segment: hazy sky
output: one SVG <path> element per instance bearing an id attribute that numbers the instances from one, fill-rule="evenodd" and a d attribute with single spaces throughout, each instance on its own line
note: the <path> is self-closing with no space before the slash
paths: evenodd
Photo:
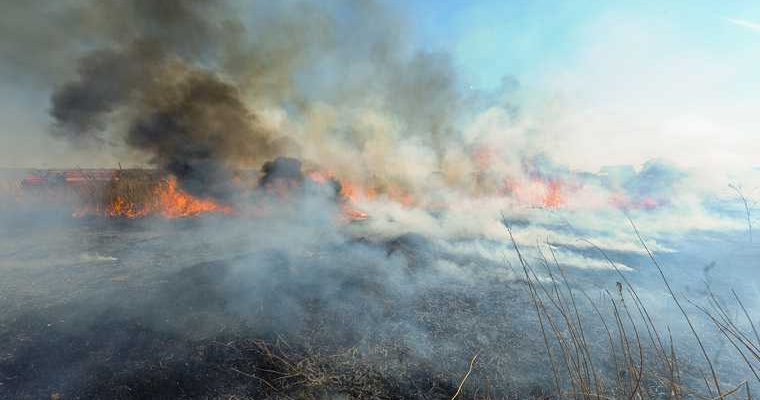
<path id="1" fill-rule="evenodd" d="M 575 169 L 595 171 L 604 164 L 640 164 L 653 157 L 664 158 L 686 168 L 725 173 L 739 171 L 756 165 L 760 148 L 760 40 L 760 3 L 745 1 L 613 1 L 547 1 L 453 0 L 447 1 L 389 0 L 388 4 L 405 17 L 412 29 L 410 42 L 420 48 L 450 53 L 466 87 L 488 90 L 496 89 L 505 75 L 520 82 L 519 95 L 525 117 L 539 120 L 548 132 L 540 144 L 552 158 Z M 68 144 L 48 138 L 49 88 L 8 74 L 0 78 L 0 115 L 4 132 L 0 137 L 0 166 L 57 166 L 82 156 Z M 85 159 L 94 164 L 106 164 L 119 158 L 106 151 L 88 151 Z"/>
<path id="2" fill-rule="evenodd" d="M 424 1 L 413 2 L 412 11 L 421 29 L 421 44 L 451 51 L 469 84 L 477 88 L 487 88 L 498 85 L 503 75 L 511 75 L 521 82 L 523 95 L 552 100 L 552 111 L 536 110 L 537 115 L 548 116 L 556 132 L 544 145 L 553 157 L 576 168 L 591 170 L 606 164 L 639 164 L 648 158 L 663 157 L 684 167 L 731 172 L 757 165 L 760 152 L 760 15 L 760 3 L 744 1 L 615 1 L 495 1 L 449 1 L 443 8 Z"/>

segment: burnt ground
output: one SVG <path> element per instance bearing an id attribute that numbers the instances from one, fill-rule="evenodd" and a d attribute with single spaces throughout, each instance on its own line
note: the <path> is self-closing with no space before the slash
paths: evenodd
<path id="1" fill-rule="evenodd" d="M 500 364 L 499 373 L 533 358 L 541 351 L 534 339 L 503 325 L 511 309 L 525 310 L 522 288 L 499 284 L 474 290 L 472 284 L 452 283 L 448 291 L 440 291 L 440 282 L 420 282 L 415 291 L 428 284 L 432 290 L 412 296 L 405 290 L 378 281 L 412 275 L 423 261 L 392 262 L 390 268 L 400 267 L 399 276 L 370 278 L 318 264 L 309 268 L 339 285 L 328 295 L 313 287 L 314 276 L 302 281 L 289 263 L 311 263 L 319 256 L 307 252 L 287 261 L 270 249 L 263 258 L 242 243 L 214 238 L 217 227 L 191 222 L 79 221 L 71 223 L 7 224 L 0 250 L 3 274 L 0 293 L 0 399 L 38 399 L 59 396 L 64 399 L 199 398 L 451 398 L 472 356 L 479 352 L 482 361 Z M 531 378 L 477 377 L 477 370 L 472 377 L 483 382 L 467 394 L 514 391 L 515 397 Z M 403 259 L 414 244 L 397 241 L 389 244 L 360 244 L 392 259 Z M 242 263 L 265 263 L 270 281 L 247 277 L 234 270 Z M 483 344 L 497 342 L 515 349 L 504 356 L 483 353 Z M 538 395 L 544 390 L 539 383 L 527 388 Z M 508 329 L 493 329 L 490 324 L 501 324 Z"/>
<path id="2" fill-rule="evenodd" d="M 223 221 L 160 221 L 42 220 L 34 223 L 5 222 L 0 247 L 0 399 L 155 399 L 196 398 L 219 399 L 401 398 L 450 399 L 474 355 L 479 355 L 475 369 L 464 387 L 462 398 L 547 398 L 552 384 L 539 328 L 525 286 L 503 266 L 484 268 L 479 261 L 448 254 L 444 269 L 431 267 L 439 254 L 423 239 L 411 236 L 380 244 L 359 240 L 321 246 L 297 242 L 289 249 L 253 244 L 245 233 L 262 226 L 233 226 Z M 605 355 L 604 340 L 590 344 L 601 355 L 597 361 L 601 370 L 615 371 Z M 464 266 L 475 273 L 462 278 L 450 265 Z M 590 325 L 589 337 L 602 337 L 603 333 Z M 578 273 L 578 280 L 593 279 Z M 255 235 L 256 244 L 266 240 Z"/>

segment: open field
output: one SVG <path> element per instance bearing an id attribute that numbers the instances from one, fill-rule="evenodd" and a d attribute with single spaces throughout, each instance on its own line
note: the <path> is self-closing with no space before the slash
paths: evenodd
<path id="1" fill-rule="evenodd" d="M 624 397 L 633 389 L 643 398 L 673 398 L 667 373 L 629 294 L 622 293 L 631 314 L 612 314 L 610 303 L 624 307 L 614 283 L 620 280 L 612 271 L 567 270 L 579 312 L 576 317 L 563 282 L 558 276 L 561 308 L 552 308 L 553 288 L 542 265 L 530 262 L 541 278 L 521 279 L 521 265 L 496 264 L 476 256 L 450 253 L 421 237 L 407 236 L 388 242 L 369 242 L 359 238 L 303 244 L 295 252 L 261 240 L 250 232 L 265 232 L 266 221 L 236 222 L 210 217 L 178 221 L 89 219 L 15 223 L 13 218 L 6 219 L 0 249 L 3 278 L 0 284 L 0 394 L 1 398 L 34 399 L 59 394 L 64 398 L 412 398 L 451 399 L 474 357 L 473 369 L 461 391 L 462 398 L 555 398 L 555 375 L 566 396 L 579 398 Z M 707 392 L 702 374 L 708 374 L 707 365 L 694 344 L 657 282 L 645 271 L 627 274 L 650 309 L 670 358 L 670 334 L 679 365 L 679 395 L 688 398 Z M 690 307 L 690 312 L 726 392 L 752 376 L 751 371 L 714 327 Z M 581 320 L 586 349 L 569 351 L 570 363 L 593 363 L 593 367 L 563 367 L 560 358 L 579 332 L 575 317 Z M 542 297 L 542 319 L 554 360 L 550 362 L 531 293 Z M 467 277 L 441 270 L 441 259 L 468 269 Z M 609 325 L 607 331 L 582 293 L 589 294 Z M 698 292 L 675 279 L 678 292 L 693 297 Z M 715 278 L 713 290 L 723 290 L 730 282 Z M 739 326 L 746 327 L 740 314 L 733 314 Z M 563 323 L 563 312 L 569 312 L 573 320 Z M 549 319 L 560 336 L 552 337 Z M 628 255 L 644 264 L 644 256 Z M 742 294 L 752 289 L 739 283 Z M 304 227 L 304 238 L 315 227 Z M 504 250 L 510 249 L 505 230 Z M 673 332 L 663 329 L 665 318 Z M 635 343 L 641 343 L 642 362 Z M 667 274 L 682 274 L 671 268 Z"/>
<path id="2" fill-rule="evenodd" d="M 760 2 L 561 1 L 237 0 L 0 0 L 0 287 L 0 400 L 73 399 L 361 400 L 365 399 L 486 400 L 751 400 L 760 397 L 760 140 L 760 79 Z"/>

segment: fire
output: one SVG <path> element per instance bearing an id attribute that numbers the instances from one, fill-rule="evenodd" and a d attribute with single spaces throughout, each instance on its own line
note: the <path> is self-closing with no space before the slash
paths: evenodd
<path id="1" fill-rule="evenodd" d="M 563 186 L 561 181 L 555 180 L 550 180 L 546 181 L 541 179 L 520 180 L 512 179 L 506 179 L 504 185 L 503 194 L 511 196 L 520 203 L 532 206 L 550 208 L 559 208 L 565 205 L 565 199 L 562 192 Z"/>
<path id="2" fill-rule="evenodd" d="M 365 220 L 369 218 L 369 214 L 365 212 L 355 208 L 347 204 L 343 204 L 341 208 L 342 214 L 342 219 L 347 222 L 356 221 L 361 221 Z"/>
<path id="3" fill-rule="evenodd" d="M 396 202 L 406 207 L 411 207 L 415 205 L 416 201 L 412 195 L 406 191 L 396 186 L 390 186 L 381 191 L 369 186 L 366 187 L 349 181 L 340 181 L 341 185 L 341 191 L 340 193 L 342 197 L 355 203 L 365 200 L 375 200 L 381 195 L 389 200 Z"/>
<path id="4" fill-rule="evenodd" d="M 344 198 L 352 202 L 356 202 L 358 197 L 361 192 L 358 190 L 357 186 L 349 182 L 340 182 L 341 188 L 340 195 Z"/>
<path id="5" fill-rule="evenodd" d="M 415 197 L 420 192 L 409 187 L 403 182 L 380 178 L 356 179 L 346 179 L 328 169 L 314 169 L 301 173 L 300 163 L 295 167 L 286 169 L 286 173 L 272 174 L 268 179 L 258 178 L 258 186 L 237 176 L 234 184 L 241 192 L 252 195 L 239 197 L 252 199 L 253 203 L 243 204 L 235 210 L 228 205 L 221 204 L 212 199 L 198 197 L 184 191 L 175 177 L 134 180 L 120 179 L 120 173 L 104 174 L 102 179 L 71 183 L 83 187 L 98 185 L 108 185 L 104 196 L 95 191 L 83 198 L 88 200 L 87 205 L 76 212 L 74 216 L 99 215 L 112 217 L 135 218 L 158 215 L 168 218 L 188 217 L 206 213 L 215 213 L 260 216 L 267 215 L 281 203 L 310 192 L 308 187 L 321 186 L 339 208 L 339 219 L 346 222 L 366 220 L 370 215 L 365 211 L 382 202 L 393 202 L 405 208 L 423 208 L 427 210 L 441 210 L 449 207 L 442 198 L 427 196 Z M 587 202 L 588 196 L 583 195 L 584 186 L 570 174 L 564 177 L 516 173 L 500 178 L 495 175 L 488 197 L 498 196 L 517 205 L 546 208 L 578 207 L 582 198 L 583 206 L 594 207 Z M 663 201 L 650 198 L 629 198 L 622 193 L 600 200 L 600 205 L 627 208 L 652 209 L 662 205 Z M 493 152 L 486 148 L 476 152 L 474 156 L 485 168 L 493 156 Z M 29 187 L 37 187 L 31 180 L 27 179 Z M 103 203 L 91 199 L 109 199 Z M 307 191 L 301 190 L 305 182 Z M 291 166 L 292 162 L 280 166 Z M 468 193 L 477 197 L 479 193 Z"/>
<path id="6" fill-rule="evenodd" d="M 653 210 L 659 207 L 667 204 L 667 200 L 660 200 L 650 197 L 632 198 L 624 193 L 620 192 L 612 194 L 609 199 L 609 204 L 617 208 L 632 210 Z"/>
<path id="7" fill-rule="evenodd" d="M 177 180 L 173 175 L 156 185 L 152 192 L 152 196 L 142 201 L 131 199 L 126 195 L 118 195 L 104 207 L 96 206 L 85 206 L 73 213 L 74 217 L 81 217 L 87 215 L 102 215 L 110 217 L 122 217 L 131 219 L 143 217 L 150 215 L 160 215 L 167 218 L 178 218 L 194 216 L 205 213 L 216 213 L 231 214 L 233 211 L 231 207 L 218 204 L 212 200 L 195 197 L 179 188 Z"/>
<path id="8" fill-rule="evenodd" d="M 117 217 L 136 218 L 145 216 L 150 213 L 150 208 L 146 207 L 141 207 L 134 203 L 126 200 L 123 196 L 118 196 L 109 205 L 106 211 L 106 215 L 110 217 Z"/>
<path id="9" fill-rule="evenodd" d="M 355 205 L 361 192 L 357 186 L 347 181 L 340 181 L 341 190 L 340 191 L 342 218 L 347 222 L 356 221 L 361 221 L 366 220 L 369 216 L 367 213 L 355 207 Z"/>
<path id="10" fill-rule="evenodd" d="M 227 206 L 220 205 L 211 200 L 198 198 L 191 195 L 179 189 L 176 178 L 172 176 L 167 180 L 165 188 L 157 188 L 157 197 L 158 207 L 156 212 L 168 218 L 175 218 L 192 216 L 204 213 L 221 213 L 228 214 L 232 213 L 232 209 Z"/>
<path id="11" fill-rule="evenodd" d="M 310 179 L 316 183 L 323 184 L 327 183 L 330 180 L 334 178 L 333 174 L 329 172 L 317 171 L 312 171 L 307 174 Z"/>
<path id="12" fill-rule="evenodd" d="M 388 192 L 388 197 L 406 207 L 411 207 L 415 205 L 415 198 L 411 194 L 400 189 L 395 188 L 391 188 Z"/>
<path id="13" fill-rule="evenodd" d="M 548 208 L 557 208 L 563 205 L 564 201 L 562 197 L 561 190 L 561 184 L 557 181 L 549 181 L 546 187 L 546 192 L 545 196 L 543 200 L 543 205 Z"/>

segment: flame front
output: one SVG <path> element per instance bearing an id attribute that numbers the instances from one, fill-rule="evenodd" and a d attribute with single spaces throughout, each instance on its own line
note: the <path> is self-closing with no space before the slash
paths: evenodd
<path id="1" fill-rule="evenodd" d="M 228 214 L 232 213 L 232 209 L 227 206 L 220 205 L 211 200 L 207 199 L 196 198 L 178 188 L 177 182 L 176 178 L 172 176 L 167 180 L 166 187 L 161 190 L 157 190 L 158 208 L 157 212 L 168 218 L 177 218 L 197 215 L 203 213 L 221 213 Z"/>
<path id="2" fill-rule="evenodd" d="M 205 213 L 217 213 L 230 214 L 234 211 L 231 207 L 219 204 L 212 200 L 195 197 L 179 188 L 177 180 L 173 175 L 155 185 L 151 197 L 141 200 L 131 199 L 126 195 L 118 195 L 111 200 L 104 209 L 100 207 L 83 207 L 75 212 L 73 216 L 80 217 L 87 215 L 104 215 L 110 217 L 138 218 L 150 215 L 160 215 L 167 218 L 178 218 L 194 216 Z"/>
<path id="3" fill-rule="evenodd" d="M 148 215 L 151 211 L 149 207 L 139 206 L 133 202 L 127 201 L 123 196 L 117 196 L 109 205 L 106 214 L 111 217 L 117 217 L 136 218 Z"/>
<path id="4" fill-rule="evenodd" d="M 154 215 L 170 218 L 188 217 L 206 213 L 214 213 L 258 216 L 270 214 L 268 209 L 281 201 L 310 192 L 301 190 L 303 184 L 323 186 L 340 208 L 340 219 L 347 222 L 364 220 L 370 217 L 372 208 L 389 201 L 407 209 L 419 209 L 439 212 L 447 209 L 460 197 L 440 195 L 436 192 L 423 192 L 411 182 L 377 177 L 347 179 L 329 170 L 316 167 L 295 178 L 290 176 L 274 177 L 262 185 L 262 178 L 257 178 L 258 185 L 252 180 L 238 176 L 234 182 L 241 195 L 234 198 L 253 200 L 233 208 L 209 198 L 200 198 L 184 191 L 176 177 L 149 176 L 143 173 L 129 175 L 121 172 L 108 174 L 102 173 L 103 179 L 66 179 L 79 195 L 81 207 L 75 212 L 74 216 L 97 215 L 112 217 L 137 218 Z M 453 188 L 459 194 L 492 199 L 503 199 L 506 206 L 523 206 L 553 209 L 582 207 L 586 208 L 607 207 L 648 210 L 658 208 L 668 202 L 652 197 L 630 196 L 625 193 L 596 193 L 593 184 L 587 187 L 585 182 L 570 172 L 562 175 L 533 172 L 527 173 L 504 171 L 491 166 L 495 152 L 485 148 L 472 156 L 483 170 L 474 172 L 473 185 Z M 43 185 L 28 178 L 29 187 Z M 525 170 L 536 170 L 528 164 Z"/>

